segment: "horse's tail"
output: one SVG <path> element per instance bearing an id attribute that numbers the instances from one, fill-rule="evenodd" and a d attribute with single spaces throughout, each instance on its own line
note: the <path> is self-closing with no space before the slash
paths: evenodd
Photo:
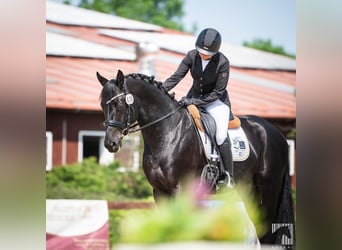
<path id="1" fill-rule="evenodd" d="M 291 237 L 290 241 L 286 242 L 290 245 L 293 245 L 293 248 L 288 248 L 290 249 L 294 249 L 295 243 L 295 224 L 294 205 L 292 195 L 290 177 L 289 172 L 287 167 L 287 171 L 284 175 L 282 189 L 282 193 L 280 197 L 280 202 L 278 207 L 276 219 L 273 225 L 272 226 L 272 232 L 274 232 L 275 233 L 276 241 L 282 244 L 282 235 L 280 232 L 280 230 L 276 232 L 276 228 L 280 226 L 287 226 L 289 229 L 291 233 Z"/>

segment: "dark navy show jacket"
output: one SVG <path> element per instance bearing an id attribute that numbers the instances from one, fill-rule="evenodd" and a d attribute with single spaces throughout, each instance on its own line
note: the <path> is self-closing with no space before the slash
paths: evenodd
<path id="1" fill-rule="evenodd" d="M 193 80 L 193 84 L 187 95 L 188 98 L 193 98 L 193 104 L 200 107 L 219 99 L 231 108 L 231 106 L 227 90 L 226 88 L 228 83 L 230 66 L 229 61 L 223 54 L 219 52 L 214 55 L 206 67 L 204 71 L 202 71 L 202 64 L 201 59 L 196 49 L 195 49 L 188 52 L 179 65 L 175 73 L 168 78 L 163 84 L 166 89 L 169 90 L 176 86 L 185 76 L 190 69 Z"/>

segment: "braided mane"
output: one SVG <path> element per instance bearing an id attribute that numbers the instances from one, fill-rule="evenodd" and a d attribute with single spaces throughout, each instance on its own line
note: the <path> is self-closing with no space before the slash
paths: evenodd
<path id="1" fill-rule="evenodd" d="M 139 80 L 142 80 L 156 87 L 162 92 L 168 96 L 174 101 L 176 101 L 175 98 L 175 94 L 174 92 L 170 93 L 162 86 L 162 82 L 160 81 L 155 80 L 155 77 L 153 76 L 149 76 L 144 74 L 138 73 L 130 73 L 132 74 L 127 74 L 125 77 L 126 79 L 131 78 Z"/>

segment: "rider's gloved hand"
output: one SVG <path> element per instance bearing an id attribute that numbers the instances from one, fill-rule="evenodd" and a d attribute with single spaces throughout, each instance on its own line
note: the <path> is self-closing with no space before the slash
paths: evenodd
<path id="1" fill-rule="evenodd" d="M 180 105 L 183 105 L 187 106 L 193 104 L 192 98 L 182 97 L 180 101 L 179 102 Z"/>

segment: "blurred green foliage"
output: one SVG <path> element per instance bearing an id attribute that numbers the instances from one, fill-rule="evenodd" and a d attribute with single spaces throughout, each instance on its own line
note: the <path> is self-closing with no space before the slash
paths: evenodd
<path id="1" fill-rule="evenodd" d="M 123 172 L 118 170 L 120 166 L 119 162 L 114 162 L 107 166 L 101 165 L 97 163 L 95 158 L 90 157 L 82 162 L 68 165 L 54 167 L 51 171 L 46 173 L 46 198 L 51 199 L 102 199 L 110 201 L 142 199 L 152 196 L 152 189 L 142 171 L 134 172 L 128 170 Z"/>
<path id="2" fill-rule="evenodd" d="M 251 42 L 243 42 L 243 46 L 272 53 L 286 56 L 291 58 L 295 58 L 295 55 L 293 55 L 287 52 L 280 46 L 273 45 L 271 40 L 269 39 L 255 39 Z"/>
<path id="3" fill-rule="evenodd" d="M 121 234 L 120 231 L 120 224 L 122 220 L 127 214 L 128 213 L 132 211 L 126 210 L 109 210 L 109 230 L 110 246 L 112 246 L 120 241 Z"/>
<path id="4" fill-rule="evenodd" d="M 169 28 L 183 31 L 184 29 L 182 21 L 182 17 L 184 16 L 183 6 L 184 4 L 184 0 L 146 0 L 142 1 L 130 0 L 81 0 L 78 6 L 85 8 L 94 10 L 106 13 L 113 14 L 127 18 L 141 21 L 158 25 Z"/>
<path id="5" fill-rule="evenodd" d="M 227 191 L 210 198 L 209 202 L 215 204 L 208 207 L 198 205 L 202 200 L 197 198 L 195 192 L 183 192 L 173 199 L 164 201 L 155 209 L 141 211 L 141 210 L 124 217 L 121 222 L 121 242 L 126 243 L 139 243 L 156 244 L 165 242 L 186 241 L 219 241 L 242 242 L 246 240 L 249 236 L 246 230 L 250 225 L 250 221 L 246 215 L 241 209 L 241 199 L 235 190 L 225 190 Z M 261 221 L 261 215 L 257 208 L 245 201 L 245 208 L 248 212 L 250 218 L 256 226 L 258 232 L 262 234 L 263 228 Z M 239 194 L 243 191 L 239 190 Z"/>

